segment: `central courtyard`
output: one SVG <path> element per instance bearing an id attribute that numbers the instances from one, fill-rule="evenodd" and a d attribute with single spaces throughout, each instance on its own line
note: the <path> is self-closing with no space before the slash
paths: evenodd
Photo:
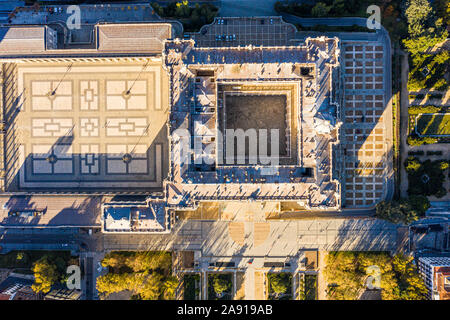
<path id="1" fill-rule="evenodd" d="M 93 63 L 68 62 L 64 63 L 31 63 L 12 65 L 10 71 L 17 76 L 16 95 L 20 98 L 5 106 L 5 112 L 11 115 L 8 125 L 8 141 L 6 157 L 17 161 L 8 161 L 8 190 L 70 189 L 105 192 L 127 190 L 156 190 L 162 188 L 162 182 L 167 173 L 167 131 L 166 127 L 168 103 L 167 77 L 159 61 L 142 60 L 133 62 Z"/>
<path id="2" fill-rule="evenodd" d="M 283 156 L 287 156 L 286 129 L 286 95 L 261 95 L 244 93 L 246 94 L 227 94 L 225 103 L 226 107 L 226 129 L 242 129 L 245 131 L 249 129 L 254 129 L 258 132 L 261 130 L 267 130 L 267 150 L 271 150 L 270 146 L 271 138 L 270 130 L 274 129 L 279 131 L 279 153 Z M 246 144 L 246 150 L 248 150 L 248 138 Z"/>
<path id="3" fill-rule="evenodd" d="M 296 116 L 300 111 L 300 107 L 296 99 L 299 83 L 292 83 L 268 82 L 264 83 L 252 82 L 244 82 L 237 84 L 220 84 L 219 89 L 219 97 L 223 99 L 223 107 L 218 109 L 218 120 L 220 132 L 225 135 L 227 130 L 232 129 L 236 131 L 240 129 L 250 134 L 245 137 L 245 161 L 248 162 L 250 158 L 249 152 L 253 143 L 249 137 L 252 130 L 256 135 L 257 139 L 256 143 L 257 155 L 264 155 L 273 156 L 272 151 L 277 152 L 281 163 L 293 165 L 297 163 L 297 127 Z M 234 154 L 236 165 L 238 156 L 237 152 L 240 142 L 235 138 L 235 153 L 227 154 L 226 136 L 224 136 L 223 147 L 224 155 L 229 156 Z M 267 132 L 266 149 L 261 151 L 265 141 L 260 135 Z M 278 131 L 278 137 L 274 137 L 278 147 L 272 146 L 272 135 Z M 256 160 L 261 161 L 261 156 Z"/>

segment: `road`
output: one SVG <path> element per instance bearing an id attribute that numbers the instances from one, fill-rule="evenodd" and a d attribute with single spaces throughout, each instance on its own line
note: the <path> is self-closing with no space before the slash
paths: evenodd
<path id="1" fill-rule="evenodd" d="M 274 9 L 275 0 L 222 0 L 221 6 L 219 10 L 219 16 L 226 17 L 246 17 L 269 16 L 279 16 Z"/>
<path id="2" fill-rule="evenodd" d="M 5 253 L 15 250 L 69 250 L 73 255 L 80 254 L 80 264 L 84 274 L 82 281 L 82 289 L 86 299 L 90 300 L 94 299 L 98 299 L 98 294 L 95 288 L 96 278 L 101 275 L 104 271 L 97 271 L 98 264 L 103 258 L 103 235 L 97 230 L 93 230 L 92 236 L 87 232 L 86 228 L 25 228 L 21 229 L 17 228 L 0 228 L 0 241 L 1 253 Z"/>
<path id="3" fill-rule="evenodd" d="M 69 250 L 73 253 L 77 252 L 79 247 L 78 243 L 76 239 L 78 231 L 78 228 L 52 229 L 21 229 L 13 228 L 15 229 L 0 228 L 0 245 L 2 248 L 1 252 L 6 253 L 12 250 Z"/>

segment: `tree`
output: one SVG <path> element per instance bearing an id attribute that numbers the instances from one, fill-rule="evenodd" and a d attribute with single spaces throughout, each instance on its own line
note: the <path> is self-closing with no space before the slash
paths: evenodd
<path id="1" fill-rule="evenodd" d="M 173 276 L 169 276 L 165 281 L 163 284 L 163 295 L 164 299 L 168 300 L 172 300 L 175 299 L 176 290 L 178 286 L 179 283 L 177 278 Z"/>
<path id="2" fill-rule="evenodd" d="M 441 161 L 435 161 L 427 160 L 422 162 L 420 168 L 416 171 L 408 171 L 408 195 L 420 195 L 429 196 L 434 195 L 438 196 L 438 195 L 442 196 L 446 194 L 446 190 L 443 186 L 443 184 L 445 177 L 441 168 Z"/>
<path id="3" fill-rule="evenodd" d="M 161 286 L 162 278 L 161 274 L 153 273 L 148 276 L 147 276 L 145 281 L 143 285 L 137 291 L 137 292 L 143 300 L 158 300 L 161 294 Z"/>
<path id="4" fill-rule="evenodd" d="M 50 291 L 52 285 L 57 281 L 59 277 L 56 266 L 52 264 L 47 260 L 49 259 L 45 256 L 35 262 L 32 270 L 34 273 L 35 281 L 32 286 L 32 290 L 37 293 L 46 293 Z"/>
<path id="5" fill-rule="evenodd" d="M 103 267 L 121 268 L 122 267 L 126 265 L 126 259 L 124 255 L 116 252 L 112 252 L 107 254 L 106 254 L 104 258 L 101 263 Z"/>
<path id="6" fill-rule="evenodd" d="M 103 293 L 107 295 L 125 290 L 127 289 L 130 282 L 127 274 L 120 274 L 108 273 L 108 274 L 98 277 L 96 281 L 96 287 L 99 293 Z"/>
<path id="7" fill-rule="evenodd" d="M 418 212 L 419 216 L 424 216 L 426 211 L 430 208 L 430 203 L 427 197 L 422 195 L 413 195 L 408 198 L 408 201 L 412 208 Z"/>
<path id="8" fill-rule="evenodd" d="M 440 164 L 440 169 L 443 171 L 449 168 L 449 163 L 446 161 L 441 161 Z"/>
<path id="9" fill-rule="evenodd" d="M 330 8 L 326 6 L 327 5 L 322 2 L 318 2 L 312 9 L 311 14 L 315 17 L 323 17 L 327 15 L 330 9 Z"/>
<path id="10" fill-rule="evenodd" d="M 228 290 L 230 285 L 228 281 L 219 276 L 215 276 L 215 277 L 213 281 L 213 289 L 217 296 L 221 296 L 222 294 Z"/>
<path id="11" fill-rule="evenodd" d="M 429 20 L 432 13 L 432 8 L 428 0 L 409 0 L 407 4 L 407 8 L 405 12 L 406 17 L 408 22 L 408 31 L 411 37 L 415 38 L 424 35 L 427 30 L 425 28 Z"/>
<path id="12" fill-rule="evenodd" d="M 412 196 L 407 199 L 400 199 L 400 201 L 383 201 L 377 204 L 376 209 L 376 217 L 398 224 L 403 224 L 407 225 L 417 220 L 426 213 L 425 212 L 429 207 L 429 201 L 423 196 Z"/>
<path id="13" fill-rule="evenodd" d="M 377 266 L 380 272 L 381 288 L 381 295 L 383 300 L 419 300 L 425 298 L 426 290 L 425 284 L 413 262 L 413 258 L 401 254 L 391 257 L 388 253 L 372 252 L 344 252 L 330 252 L 326 257 L 326 261 L 325 274 L 327 282 L 332 285 L 330 290 L 328 290 L 328 299 L 351 300 L 357 299 L 362 290 L 365 288 L 365 282 L 367 278 L 367 271 L 369 266 Z"/>
<path id="14" fill-rule="evenodd" d="M 399 254 L 394 257 L 392 262 L 396 276 L 399 288 L 398 293 L 398 297 L 402 300 L 422 300 L 426 298 L 427 291 L 424 280 L 421 276 L 417 271 L 417 267 L 413 263 L 413 257 L 409 257 L 402 254 Z"/>
<path id="15" fill-rule="evenodd" d="M 335 0 L 332 5 L 331 10 L 332 14 L 338 16 L 342 16 L 346 14 L 346 0 Z"/>
<path id="16" fill-rule="evenodd" d="M 330 252 L 326 257 L 326 263 L 325 274 L 329 288 L 327 291 L 328 298 L 336 300 L 353 300 L 357 298 L 358 292 L 363 285 L 363 274 L 358 270 L 356 260 L 357 262 L 357 254 L 354 252 Z"/>
<path id="17" fill-rule="evenodd" d="M 177 17 L 184 18 L 189 17 L 190 13 L 190 9 L 188 1 L 181 1 L 183 2 L 178 2 L 176 3 L 175 16 Z"/>
<path id="18" fill-rule="evenodd" d="M 289 277 L 285 274 L 273 274 L 270 278 L 270 285 L 272 290 L 277 296 L 284 293 L 288 290 L 289 285 L 287 282 L 289 281 Z"/>
<path id="19" fill-rule="evenodd" d="M 154 2 L 152 2 L 151 5 L 156 14 L 160 16 L 161 18 L 164 14 L 164 10 L 163 7 L 161 7 L 158 3 Z"/>
<path id="20" fill-rule="evenodd" d="M 406 172 L 407 171 L 417 171 L 421 167 L 421 163 L 419 162 L 417 158 L 413 157 L 409 157 L 406 162 L 405 165 Z"/>

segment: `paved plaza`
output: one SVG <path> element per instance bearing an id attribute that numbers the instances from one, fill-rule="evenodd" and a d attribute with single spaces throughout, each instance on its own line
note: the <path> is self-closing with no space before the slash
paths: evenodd
<path id="1" fill-rule="evenodd" d="M 302 250 L 316 250 L 371 251 L 386 251 L 395 250 L 397 237 L 397 226 L 381 220 L 367 218 L 369 219 L 337 219 L 315 220 L 279 221 L 262 222 L 236 221 L 231 222 L 225 221 L 183 220 L 174 225 L 171 235 L 123 235 L 117 234 L 105 235 L 104 245 L 106 250 L 201 250 L 202 256 L 206 259 L 214 257 L 225 257 L 229 260 L 236 262 L 236 266 L 245 267 L 248 259 L 243 258 L 262 257 L 271 257 L 275 258 L 286 257 L 294 257 Z M 244 242 L 237 235 L 243 226 L 244 234 Z M 241 227 L 235 223 L 242 223 Z"/>
<path id="2" fill-rule="evenodd" d="M 60 188 L 71 190 L 93 190 L 97 191 L 133 188 L 132 190 L 148 190 L 161 188 L 167 169 L 167 163 L 164 159 L 167 152 L 167 133 L 166 128 L 168 97 L 166 76 L 159 62 L 142 61 L 141 63 L 119 63 L 106 65 L 74 63 L 44 64 L 20 64 L 16 66 L 17 78 L 17 90 L 21 100 L 15 105 L 5 106 L 7 113 L 14 115 L 9 121 L 13 130 L 9 130 L 10 140 L 15 142 L 16 149 L 12 147 L 10 157 L 13 156 L 13 150 L 19 153 L 19 168 L 9 168 L 10 172 L 17 172 L 19 177 L 16 188 L 20 190 L 28 189 L 41 190 Z"/>
<path id="3" fill-rule="evenodd" d="M 344 143 L 345 169 L 345 207 L 370 207 L 386 197 L 390 175 L 388 163 L 392 162 L 392 132 L 391 109 L 386 92 L 386 73 L 383 42 L 344 42 L 343 51 L 343 68 L 345 79 L 345 103 L 343 109 L 343 127 L 345 139 Z"/>

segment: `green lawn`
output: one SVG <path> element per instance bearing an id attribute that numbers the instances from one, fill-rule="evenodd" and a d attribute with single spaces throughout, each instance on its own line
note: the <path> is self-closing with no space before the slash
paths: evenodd
<path id="1" fill-rule="evenodd" d="M 443 136 L 450 135 L 450 113 L 444 114 L 423 114 L 417 117 L 416 130 L 419 135 L 426 136 Z"/>

